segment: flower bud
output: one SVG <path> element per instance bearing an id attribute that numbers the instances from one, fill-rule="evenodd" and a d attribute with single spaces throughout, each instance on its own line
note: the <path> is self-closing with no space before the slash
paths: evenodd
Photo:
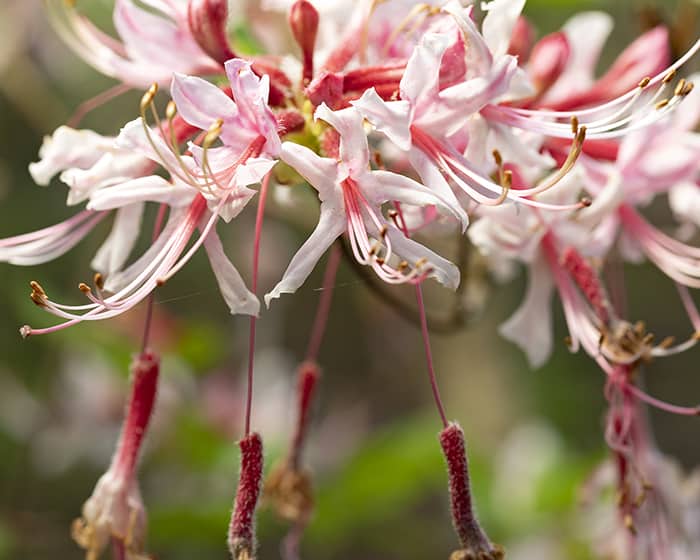
<path id="1" fill-rule="evenodd" d="M 529 61 L 529 71 L 539 91 L 543 92 L 553 85 L 565 69 L 570 57 L 571 51 L 568 39 L 563 32 L 555 32 L 541 39 L 535 46 L 532 51 Z"/>
<path id="2" fill-rule="evenodd" d="M 260 493 L 263 470 L 262 440 L 259 434 L 251 433 L 238 443 L 241 450 L 241 466 L 239 478 L 239 484 L 230 525 L 228 539 L 229 549 L 234 560 L 253 560 L 255 551 L 255 533 L 254 526 L 256 509 Z"/>
<path id="3" fill-rule="evenodd" d="M 230 59 L 235 57 L 235 53 L 231 50 L 226 31 L 228 16 L 228 0 L 189 0 L 188 9 L 188 23 L 193 36 L 204 52 L 221 64 Z"/>
<path id="4" fill-rule="evenodd" d="M 302 52 L 303 68 L 303 83 L 309 83 L 313 76 L 313 58 L 319 21 L 319 14 L 315 7 L 307 0 L 297 0 L 291 7 L 289 15 L 289 23 L 292 33 Z"/>
<path id="5" fill-rule="evenodd" d="M 524 16 L 520 16 L 516 22 L 512 32 L 508 53 L 519 58 L 519 62 L 521 65 L 527 62 L 534 43 L 535 33 L 531 23 Z"/>

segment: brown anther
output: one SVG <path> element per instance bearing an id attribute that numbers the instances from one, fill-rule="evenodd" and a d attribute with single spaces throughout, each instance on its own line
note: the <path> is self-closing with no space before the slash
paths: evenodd
<path id="1" fill-rule="evenodd" d="M 573 344 L 573 341 L 572 337 L 567 335 L 567 336 L 564 337 L 564 344 L 568 347 L 570 348 Z"/>
<path id="2" fill-rule="evenodd" d="M 31 282 L 30 280 L 30 286 L 32 289 L 32 291 L 37 293 L 43 296 L 46 296 L 46 293 L 41 285 L 37 282 L 32 280 Z"/>
<path id="3" fill-rule="evenodd" d="M 643 335 L 646 330 L 645 322 L 640 320 L 635 323 L 634 328 L 634 332 L 639 336 Z"/>
<path id="4" fill-rule="evenodd" d="M 376 243 L 373 243 L 372 247 L 371 247 L 369 252 L 369 256 L 374 256 L 378 253 L 380 249 L 380 245 Z"/>
<path id="5" fill-rule="evenodd" d="M 656 336 L 652 333 L 648 333 L 643 337 L 642 342 L 645 345 L 650 345 L 653 341 L 655 337 Z"/>
<path id="6" fill-rule="evenodd" d="M 95 286 L 101 291 L 104 287 L 104 278 L 102 274 L 98 272 L 94 274 L 93 281 Z"/>
<path id="7" fill-rule="evenodd" d="M 578 117 L 574 115 L 574 116 L 571 117 L 571 129 L 573 134 L 577 136 L 579 129 L 579 121 Z"/>
<path id="8" fill-rule="evenodd" d="M 649 84 L 651 80 L 651 78 L 649 77 L 645 77 L 639 82 L 638 87 L 642 89 L 646 88 Z"/>
<path id="9" fill-rule="evenodd" d="M 402 271 L 408 268 L 409 267 L 409 263 L 408 262 L 404 260 L 399 263 L 397 268 L 398 268 L 399 271 Z"/>
<path id="10" fill-rule="evenodd" d="M 422 268 L 428 261 L 427 260 L 425 257 L 422 257 L 416 261 L 414 267 L 418 269 Z"/>
<path id="11" fill-rule="evenodd" d="M 660 110 L 664 108 L 669 104 L 669 100 L 667 99 L 663 99 L 665 100 L 659 101 L 660 102 L 656 103 L 655 108 L 656 110 Z"/>
<path id="12" fill-rule="evenodd" d="M 578 132 L 576 135 L 576 141 L 578 144 L 582 144 L 585 140 L 587 131 L 587 127 L 585 126 L 581 126 L 578 128 Z"/>
<path id="13" fill-rule="evenodd" d="M 84 293 L 87 294 L 91 292 L 91 288 L 86 284 L 82 282 L 78 285 L 79 290 Z"/>
<path id="14" fill-rule="evenodd" d="M 140 108 L 143 113 L 152 103 L 154 98 L 158 91 L 158 84 L 154 82 L 144 94 L 141 99 L 140 104 Z"/>
<path id="15" fill-rule="evenodd" d="M 584 208 L 591 206 L 592 202 L 591 198 L 587 197 L 582 197 L 579 202 L 579 203 L 583 209 Z"/>
<path id="16" fill-rule="evenodd" d="M 177 107 L 174 101 L 170 100 L 167 105 L 166 108 L 166 119 L 171 120 L 175 118 L 177 111 Z"/>
<path id="17" fill-rule="evenodd" d="M 667 84 L 672 81 L 675 77 L 677 73 L 676 69 L 672 70 L 663 77 L 662 83 Z"/>
<path id="18" fill-rule="evenodd" d="M 30 295 L 31 300 L 38 306 L 41 307 L 46 307 L 46 301 L 45 296 L 42 295 L 36 292 L 32 292 Z"/>
<path id="19" fill-rule="evenodd" d="M 162 287 L 166 282 L 166 280 L 162 278 L 160 278 L 156 280 L 156 287 Z"/>
<path id="20" fill-rule="evenodd" d="M 380 230 L 379 234 L 383 239 L 387 234 L 388 230 L 388 226 L 386 224 L 382 226 Z"/>
<path id="21" fill-rule="evenodd" d="M 376 263 L 381 266 L 383 266 L 385 264 L 385 260 L 386 259 L 378 257 L 380 258 L 376 258 Z"/>
<path id="22" fill-rule="evenodd" d="M 627 530 L 629 530 L 634 536 L 637 533 L 632 516 L 630 514 L 626 514 L 623 519 L 623 522 Z"/>
<path id="23" fill-rule="evenodd" d="M 398 212 L 396 210 L 392 209 L 388 211 L 388 215 L 392 220 L 396 218 L 398 216 Z"/>
<path id="24" fill-rule="evenodd" d="M 684 89 L 687 83 L 685 79 L 681 78 L 677 84 L 673 94 L 676 96 L 681 96 Z"/>
<path id="25" fill-rule="evenodd" d="M 684 97 L 688 95 L 694 90 L 694 83 L 692 82 L 686 82 L 686 83 L 683 89 L 680 94 L 683 98 Z"/>
<path id="26" fill-rule="evenodd" d="M 507 191 L 511 189 L 512 185 L 512 181 L 513 175 L 511 170 L 506 170 L 503 172 L 502 183 L 502 187 Z"/>
<path id="27" fill-rule="evenodd" d="M 496 149 L 494 149 L 492 153 L 493 155 L 494 160 L 497 166 L 501 167 L 503 163 L 503 161 L 501 153 Z"/>
<path id="28" fill-rule="evenodd" d="M 670 347 L 674 344 L 676 338 L 672 336 L 668 336 L 661 341 L 658 346 L 662 349 L 666 349 Z"/>

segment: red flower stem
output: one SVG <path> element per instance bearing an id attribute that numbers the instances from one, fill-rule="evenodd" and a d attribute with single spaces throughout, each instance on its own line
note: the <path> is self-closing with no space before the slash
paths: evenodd
<path id="1" fill-rule="evenodd" d="M 319 302 L 313 324 L 312 331 L 306 353 L 306 362 L 316 362 L 317 360 L 323 338 L 326 330 L 327 322 L 331 306 L 336 276 L 341 261 L 342 253 L 338 246 L 334 244 L 331 249 L 326 266 Z"/>
<path id="2" fill-rule="evenodd" d="M 421 331 L 426 359 L 429 379 L 433 396 L 443 427 L 447 429 L 448 423 L 435 372 L 426 313 L 421 285 L 419 282 L 415 287 L 415 292 L 421 327 Z M 410 236 L 399 203 L 395 201 L 394 204 L 397 211 L 398 224 L 406 237 Z"/>
<path id="3" fill-rule="evenodd" d="M 253 254 L 252 289 L 253 293 L 257 293 L 259 264 L 260 244 L 265 206 L 271 175 L 269 172 L 262 181 L 259 197 L 256 218 Z M 249 343 L 249 353 L 247 379 L 247 389 L 245 415 L 245 423 L 244 434 L 246 437 L 250 435 L 250 429 L 252 409 L 254 361 L 257 317 L 251 315 L 250 320 Z"/>

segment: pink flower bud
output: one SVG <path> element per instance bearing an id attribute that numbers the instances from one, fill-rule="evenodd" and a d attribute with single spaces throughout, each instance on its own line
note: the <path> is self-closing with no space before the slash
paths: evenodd
<path id="1" fill-rule="evenodd" d="M 566 36 L 563 32 L 555 32 L 541 39 L 533 48 L 529 61 L 529 71 L 540 92 L 545 91 L 555 83 L 565 69 L 570 57 L 571 51 L 569 42 Z"/>
<path id="2" fill-rule="evenodd" d="M 522 65 L 527 62 L 534 43 L 535 33 L 533 28 L 529 21 L 524 16 L 520 16 L 516 22 L 512 32 L 508 53 L 519 58 L 519 63 Z"/>
<path id="3" fill-rule="evenodd" d="M 497 545 L 492 544 L 480 526 L 473 511 L 467 459 L 465 449 L 464 433 L 457 423 L 450 423 L 440 434 L 439 439 L 447 463 L 449 478 L 449 486 L 453 523 L 462 545 L 462 550 L 455 552 L 452 557 L 456 559 L 478 558 L 485 560 L 500 560 L 503 556 L 503 550 Z"/>
<path id="4" fill-rule="evenodd" d="M 326 103 L 330 108 L 335 109 L 339 108 L 342 103 L 344 88 L 344 78 L 341 74 L 328 72 L 323 72 L 315 79 L 310 83 L 305 92 L 310 101 L 316 106 Z"/>
<path id="5" fill-rule="evenodd" d="M 255 512 L 260 494 L 263 471 L 263 455 L 262 441 L 260 435 L 252 432 L 238 443 L 241 450 L 241 465 L 238 490 L 235 501 L 233 515 L 230 523 L 228 540 L 229 548 L 234 560 L 249 560 L 254 558 L 255 540 L 255 532 L 254 528 Z"/>
<path id="6" fill-rule="evenodd" d="M 203 51 L 221 64 L 237 55 L 230 48 L 226 30 L 228 15 L 228 0 L 190 0 L 188 6 L 188 18 L 189 26 L 193 36 Z"/>
<path id="7" fill-rule="evenodd" d="M 291 7 L 289 15 L 289 24 L 295 39 L 302 51 L 303 69 L 303 83 L 307 83 L 313 78 L 313 58 L 319 21 L 319 14 L 313 5 L 307 0 L 297 0 Z"/>

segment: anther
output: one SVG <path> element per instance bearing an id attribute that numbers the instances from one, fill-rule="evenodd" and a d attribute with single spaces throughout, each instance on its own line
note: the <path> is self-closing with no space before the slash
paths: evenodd
<path id="1" fill-rule="evenodd" d="M 677 73 L 675 69 L 673 70 L 672 70 L 663 77 L 662 83 L 667 84 L 672 81 L 675 77 Z"/>
<path id="2" fill-rule="evenodd" d="M 20 334 L 24 340 L 25 339 L 32 335 L 32 328 L 28 325 L 23 325 L 19 330 Z"/>
<path id="3" fill-rule="evenodd" d="M 409 263 L 406 261 L 404 260 L 399 263 L 397 268 L 398 268 L 399 271 L 403 271 L 407 269 L 409 267 Z M 696 335 L 699 334 L 700 334 L 700 333 L 696 333 Z"/>
<path id="4" fill-rule="evenodd" d="M 694 89 L 694 83 L 692 82 L 686 82 L 686 83 L 683 89 L 680 93 L 680 96 L 684 97 L 690 94 Z"/>
<path id="5" fill-rule="evenodd" d="M 503 161 L 501 153 L 496 149 L 494 149 L 492 153 L 495 162 L 498 167 L 502 167 Z"/>
<path id="6" fill-rule="evenodd" d="M 628 530 L 633 534 L 636 535 L 637 532 L 634 523 L 632 516 L 630 514 L 626 514 L 624 517 L 623 521 L 626 528 Z"/>
<path id="7" fill-rule="evenodd" d="M 175 102 L 171 100 L 167 103 L 166 110 L 166 119 L 171 120 L 175 118 L 177 112 L 177 108 Z"/>
<path id="8" fill-rule="evenodd" d="M 669 104 L 669 100 L 667 99 L 665 99 L 661 101 L 657 103 L 656 102 L 655 108 L 656 110 L 660 110 L 664 108 Z"/>
<path id="9" fill-rule="evenodd" d="M 98 272 L 94 274 L 93 281 L 98 290 L 102 290 L 104 287 L 104 278 L 102 274 Z"/>
<path id="10" fill-rule="evenodd" d="M 43 296 L 46 296 L 46 293 L 41 285 L 37 282 L 32 280 L 31 282 L 30 280 L 30 287 L 31 287 L 33 291 Z"/>
<path id="11" fill-rule="evenodd" d="M 379 234 L 383 239 L 387 234 L 388 230 L 388 226 L 386 224 L 382 226 L 380 230 Z"/>
<path id="12" fill-rule="evenodd" d="M 428 262 L 427 258 L 423 257 L 422 257 L 416 261 L 414 266 L 415 266 L 416 269 L 419 269 L 423 267 Z"/>
<path id="13" fill-rule="evenodd" d="M 80 284 L 79 282 L 78 288 L 80 291 L 86 294 L 90 293 L 91 292 L 91 288 L 86 284 L 82 282 Z"/>
<path id="14" fill-rule="evenodd" d="M 591 206 L 592 202 L 592 199 L 588 197 L 582 197 L 579 202 L 579 203 L 583 209 L 584 208 Z"/>
<path id="15" fill-rule="evenodd" d="M 154 82 L 144 94 L 141 99 L 140 106 L 141 112 L 145 112 L 145 111 L 152 103 L 154 98 L 158 91 L 158 84 Z"/>
<path id="16" fill-rule="evenodd" d="M 675 88 L 674 93 L 675 96 L 681 96 L 684 90 L 687 83 L 685 79 L 681 78 Z"/>
<path id="17" fill-rule="evenodd" d="M 219 118 L 210 126 L 204 138 L 203 143 L 203 147 L 206 149 L 210 147 L 218 138 L 221 133 L 222 128 L 223 124 L 223 119 Z"/>
<path id="18" fill-rule="evenodd" d="M 571 128 L 572 132 L 575 136 L 578 135 L 579 127 L 579 121 L 578 117 L 574 115 L 574 116 L 571 117 Z"/>
<path id="19" fill-rule="evenodd" d="M 669 336 L 665 338 L 659 343 L 658 347 L 662 349 L 666 349 L 670 347 L 674 344 L 675 340 L 674 336 Z"/>
<path id="20" fill-rule="evenodd" d="M 651 80 L 651 78 L 649 77 L 645 77 L 639 82 L 638 86 L 641 90 L 642 89 L 646 88 L 649 84 Z"/>

